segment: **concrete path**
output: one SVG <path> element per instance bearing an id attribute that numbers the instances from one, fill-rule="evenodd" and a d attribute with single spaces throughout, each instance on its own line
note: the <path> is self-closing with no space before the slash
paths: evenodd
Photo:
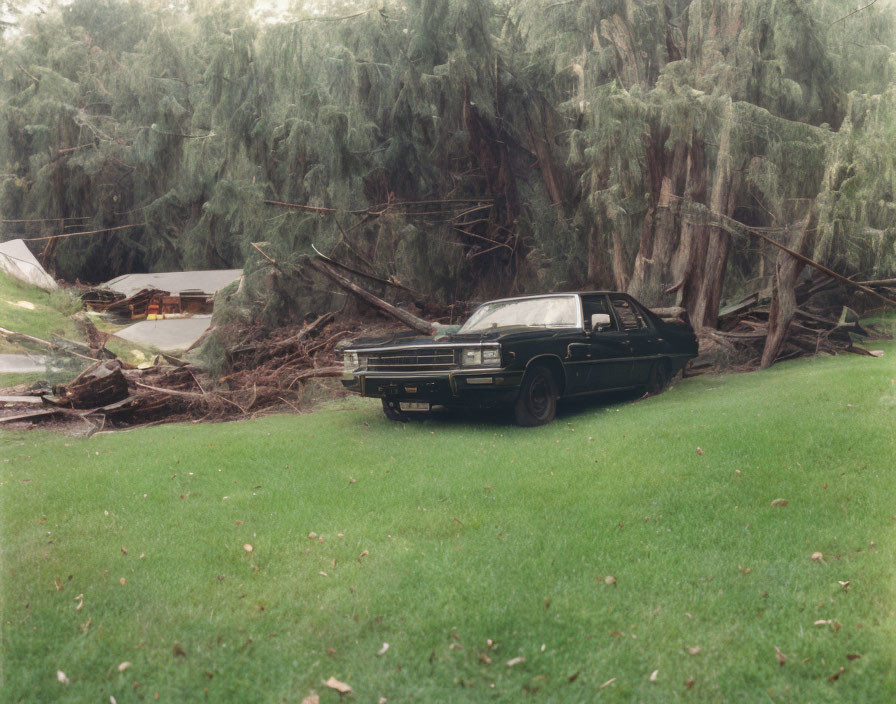
<path id="1" fill-rule="evenodd" d="M 46 357 L 17 354 L 0 354 L 0 373 L 29 373 L 42 372 L 46 371 Z"/>
<path id="2" fill-rule="evenodd" d="M 207 330 L 211 323 L 211 316 L 194 316 L 189 318 L 154 320 L 147 320 L 136 323 L 116 333 L 117 337 L 133 342 L 150 345 L 167 352 L 185 350 L 197 340 Z"/>

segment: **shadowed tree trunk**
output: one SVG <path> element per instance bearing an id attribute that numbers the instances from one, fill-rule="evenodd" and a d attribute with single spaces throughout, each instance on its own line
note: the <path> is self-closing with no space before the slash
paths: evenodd
<path id="1" fill-rule="evenodd" d="M 797 307 L 795 288 L 801 272 L 805 266 L 803 262 L 783 251 L 778 251 L 773 295 L 769 317 L 768 332 L 761 360 L 761 367 L 766 368 L 772 365 L 781 353 Z M 814 243 L 814 234 L 818 220 L 817 210 L 814 203 L 808 216 L 788 242 L 789 247 L 800 254 L 807 255 L 811 250 Z"/>

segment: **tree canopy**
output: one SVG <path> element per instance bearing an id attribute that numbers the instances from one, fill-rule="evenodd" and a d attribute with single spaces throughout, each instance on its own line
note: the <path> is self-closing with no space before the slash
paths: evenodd
<path id="1" fill-rule="evenodd" d="M 787 244 L 812 222 L 800 244 L 805 254 L 846 275 L 872 278 L 896 275 L 896 14 L 887 4 L 856 10 L 850 0 L 518 0 L 371 0 L 294 3 L 283 12 L 235 1 L 77 0 L 44 4 L 41 13 L 9 12 L 0 53 L 0 213 L 3 239 L 117 229 L 51 240 L 47 252 L 59 276 L 97 281 L 130 271 L 256 266 L 258 241 L 275 260 L 289 263 L 315 245 L 378 277 L 392 276 L 442 302 L 548 289 L 608 288 L 628 290 L 652 305 L 684 305 L 697 325 L 713 325 L 721 303 L 773 283 L 775 248 L 748 234 L 756 230 Z"/>

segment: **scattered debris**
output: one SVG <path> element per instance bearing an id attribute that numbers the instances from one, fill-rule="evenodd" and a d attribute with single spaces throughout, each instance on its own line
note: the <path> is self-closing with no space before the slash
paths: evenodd
<path id="1" fill-rule="evenodd" d="M 836 302 L 841 299 L 833 292 L 838 286 L 837 280 L 819 271 L 795 286 L 795 308 L 774 360 L 780 360 L 821 353 L 834 354 L 847 351 L 862 354 L 872 354 L 854 344 L 853 336 L 868 337 L 870 333 L 859 322 L 859 314 Z M 704 329 L 700 334 L 700 356 L 689 365 L 692 371 L 703 371 L 719 365 L 720 358 L 725 358 L 731 367 L 743 371 L 760 367 L 769 335 L 774 302 L 771 295 L 763 295 L 757 292 L 749 295 L 737 303 L 719 310 L 718 329 Z"/>

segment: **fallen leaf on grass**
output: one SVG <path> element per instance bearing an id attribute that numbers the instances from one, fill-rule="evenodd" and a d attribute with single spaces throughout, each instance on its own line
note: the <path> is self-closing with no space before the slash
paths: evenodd
<path id="1" fill-rule="evenodd" d="M 605 584 L 615 586 L 617 585 L 617 581 L 615 577 L 607 575 L 604 579 Z"/>
<path id="2" fill-rule="evenodd" d="M 512 667 L 518 664 L 525 663 L 525 657 L 519 656 L 506 662 L 507 667 Z"/>
<path id="3" fill-rule="evenodd" d="M 833 619 L 820 619 L 822 620 L 817 620 L 812 624 L 815 626 L 823 626 L 828 625 L 836 632 L 840 630 L 841 624 L 837 621 Z"/>
<path id="4" fill-rule="evenodd" d="M 690 688 L 694 685 L 694 681 L 693 679 L 689 679 L 684 683 L 686 688 Z"/>
<path id="5" fill-rule="evenodd" d="M 788 505 L 788 501 L 782 498 L 778 498 L 774 500 L 769 504 L 773 507 L 784 507 Z"/>
<path id="6" fill-rule="evenodd" d="M 70 680 L 63 671 L 59 670 L 57 672 L 57 680 L 61 683 L 66 685 L 70 684 Z"/>
<path id="7" fill-rule="evenodd" d="M 64 584 L 60 582 L 58 578 L 54 578 L 54 583 L 57 591 L 60 591 L 64 589 Z"/>
<path id="8" fill-rule="evenodd" d="M 739 565 L 738 568 L 741 573 L 745 574 L 749 574 L 752 572 L 752 568 L 745 568 Z"/>
<path id="9" fill-rule="evenodd" d="M 696 655 L 700 653 L 702 649 L 700 646 L 695 646 L 691 648 L 688 651 L 690 655 Z"/>
<path id="10" fill-rule="evenodd" d="M 838 580 L 838 584 L 847 592 L 849 591 L 850 583 L 850 581 L 844 581 Z"/>
<path id="11" fill-rule="evenodd" d="M 775 653 L 777 661 L 780 667 L 786 665 L 787 658 L 785 654 L 775 645 Z"/>
<path id="12" fill-rule="evenodd" d="M 331 676 L 325 683 L 326 686 L 337 691 L 341 694 L 347 694 L 352 692 L 352 687 L 347 684 L 342 682 L 338 680 Z"/>
<path id="13" fill-rule="evenodd" d="M 704 452 L 701 447 L 697 446 L 696 451 L 697 454 L 702 456 L 704 453 Z"/>
<path id="14" fill-rule="evenodd" d="M 819 552 L 813 552 L 810 559 L 813 561 L 820 562 L 823 560 L 823 553 Z"/>
<path id="15" fill-rule="evenodd" d="M 377 651 L 377 655 L 380 656 L 384 655 L 389 649 L 390 647 L 389 643 L 385 642 L 384 641 L 381 648 Z"/>
<path id="16" fill-rule="evenodd" d="M 832 675 L 828 677 L 828 681 L 836 681 L 845 671 L 845 667 L 841 666 L 839 670 L 835 673 Z"/>
<path id="17" fill-rule="evenodd" d="M 650 674 L 649 678 L 649 682 L 656 682 L 658 678 L 658 676 L 659 670 L 655 670 Z"/>
<path id="18" fill-rule="evenodd" d="M 121 585 L 124 586 L 126 583 L 126 578 L 123 577 L 119 579 Z"/>
<path id="19" fill-rule="evenodd" d="M 463 650 L 463 646 L 457 643 L 452 643 L 449 645 L 449 649 L 454 650 Z"/>
<path id="20" fill-rule="evenodd" d="M 320 704 L 320 700 L 318 694 L 311 694 L 302 700 L 301 704 Z"/>
<path id="21" fill-rule="evenodd" d="M 860 654 L 851 653 L 846 656 L 847 660 L 851 661 L 862 658 Z"/>
<path id="22" fill-rule="evenodd" d="M 617 678 L 613 677 L 602 684 L 600 685 L 599 689 L 603 689 L 609 686 L 615 682 Z"/>
<path id="23" fill-rule="evenodd" d="M 242 546 L 245 551 L 250 553 L 253 552 L 254 548 L 252 545 L 247 543 Z"/>
<path id="24" fill-rule="evenodd" d="M 132 665 L 132 663 L 131 663 L 127 661 L 120 663 L 118 666 L 118 670 L 119 672 L 123 672 L 130 668 Z"/>
<path id="25" fill-rule="evenodd" d="M 186 653 L 182 647 L 179 642 L 175 642 L 172 649 L 173 656 L 186 657 Z"/>
<path id="26" fill-rule="evenodd" d="M 80 611 L 82 609 L 83 605 L 83 594 L 79 594 L 74 598 L 79 601 L 79 602 L 76 607 L 76 611 Z"/>
<path id="27" fill-rule="evenodd" d="M 360 553 L 359 558 L 361 558 L 365 557 L 369 555 L 369 551 L 367 550 L 365 550 Z"/>
<path id="28" fill-rule="evenodd" d="M 307 537 L 312 540 L 318 538 L 318 534 L 315 532 L 310 532 Z"/>
<path id="29" fill-rule="evenodd" d="M 123 546 L 121 547 L 121 551 L 123 555 L 127 555 L 128 553 L 127 549 Z"/>
<path id="30" fill-rule="evenodd" d="M 571 675 L 567 678 L 570 683 L 575 681 L 578 677 L 580 673 L 578 672 L 577 672 L 572 675 Z"/>
<path id="31" fill-rule="evenodd" d="M 492 662 L 491 658 L 486 654 L 480 652 L 478 655 L 479 659 L 485 664 L 489 666 Z"/>

